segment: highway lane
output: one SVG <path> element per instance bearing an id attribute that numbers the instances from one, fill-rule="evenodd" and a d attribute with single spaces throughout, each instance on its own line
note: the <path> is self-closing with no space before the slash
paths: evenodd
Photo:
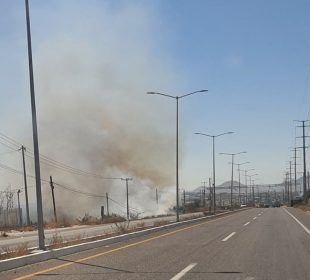
<path id="1" fill-rule="evenodd" d="M 99 248 L 30 266 L 0 273 L 0 279 L 12 279 L 18 277 L 40 279 L 174 279 L 201 279 L 222 280 L 287 279 L 301 280 L 310 279 L 310 237 L 300 225 L 281 208 L 272 208 L 268 209 L 254 209 L 237 213 L 233 215 L 220 218 L 195 225 L 183 227 L 120 243 L 109 247 Z"/>

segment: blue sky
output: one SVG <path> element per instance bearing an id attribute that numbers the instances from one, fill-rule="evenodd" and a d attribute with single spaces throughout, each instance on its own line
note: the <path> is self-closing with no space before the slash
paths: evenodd
<path id="1" fill-rule="evenodd" d="M 72 93 L 67 96 L 58 92 L 77 84 L 79 89 L 95 87 L 94 96 L 91 90 L 86 93 L 95 98 L 98 91 L 103 99 L 114 104 L 110 107 L 102 105 L 102 113 L 107 111 L 123 125 L 126 120 L 120 117 L 125 106 L 136 109 L 126 113 L 132 118 L 133 128 L 128 133 L 154 126 L 154 131 L 159 131 L 160 144 L 173 145 L 168 157 L 161 160 L 174 167 L 174 137 L 175 105 L 173 101 L 156 96 L 144 96 L 145 91 L 158 91 L 176 95 L 207 88 L 209 93 L 192 96 L 180 101 L 180 142 L 181 156 L 180 185 L 185 188 L 197 186 L 211 175 L 212 169 L 211 139 L 195 136 L 194 132 L 216 134 L 232 130 L 236 134 L 224 136 L 215 143 L 217 152 L 233 153 L 245 150 L 249 153 L 236 158 L 237 162 L 251 161 L 249 168 L 255 168 L 259 174 L 259 183 L 277 183 L 281 181 L 290 156 L 289 148 L 295 144 L 295 130 L 293 120 L 307 118 L 309 107 L 310 36 L 309 1 L 200 1 L 196 0 L 114 1 L 46 1 L 30 0 L 39 125 L 42 146 L 41 152 L 79 168 L 90 168 L 89 164 L 80 163 L 92 153 L 85 152 L 71 159 L 65 143 L 73 140 L 68 136 L 57 135 L 57 143 L 51 143 L 53 136 L 48 132 L 47 124 L 54 128 L 59 126 L 59 119 L 54 120 L 55 114 L 66 118 L 69 114 L 64 114 L 67 104 L 80 102 Z M 31 146 L 31 127 L 27 64 L 26 36 L 23 1 L 4 1 L 0 2 L 0 56 L 1 94 L 0 131 Z M 217 155 L 217 181 L 222 182 L 230 179 L 229 158 Z M 106 75 L 119 74 L 116 82 L 103 84 L 101 89 L 100 79 L 90 73 L 96 68 L 101 69 L 101 64 L 111 67 L 111 72 L 105 70 Z M 68 58 L 69 50 L 79 58 L 73 68 L 60 64 Z M 9 176 L 0 184 L 4 185 L 15 180 Z M 84 67 L 75 76 L 74 67 Z M 17 164 L 9 159 L 4 158 L 2 162 Z M 129 171 L 130 175 L 140 174 L 137 170 Z M 146 153 L 147 161 L 151 161 L 151 156 Z M 92 125 L 97 125 L 91 115 Z M 153 118 L 147 126 L 148 117 Z M 157 164 L 162 164 L 157 155 Z M 167 144 L 163 139 L 167 133 Z M 62 82 L 55 87 L 55 81 Z M 121 108 L 115 107 L 118 101 Z M 127 172 L 126 168 L 118 171 Z"/>

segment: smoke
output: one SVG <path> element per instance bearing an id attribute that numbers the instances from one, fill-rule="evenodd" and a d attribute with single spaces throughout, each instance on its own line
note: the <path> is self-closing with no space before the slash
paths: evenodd
<path id="1" fill-rule="evenodd" d="M 161 189 L 174 185 L 174 103 L 159 96 L 146 95 L 147 91 L 165 90 L 174 78 L 171 64 L 165 55 L 157 49 L 156 42 L 161 35 L 149 10 L 133 5 L 111 11 L 105 6 L 99 10 L 83 4 L 76 4 L 71 10 L 64 6 L 52 18 L 42 19 L 42 31 L 45 27 L 47 32 L 39 32 L 39 43 L 34 52 L 37 104 L 39 124 L 40 152 L 53 158 L 78 168 L 96 173 L 106 177 L 132 177 L 130 202 L 141 210 L 157 208 L 154 201 L 154 187 Z M 73 186 L 85 191 L 104 195 L 108 192 L 124 204 L 125 200 L 125 183 L 119 180 L 114 181 L 74 175 L 42 164 L 42 176 L 46 178 L 52 174 L 55 181 Z M 58 208 L 67 213 L 72 209 L 72 213 L 99 212 L 98 207 L 103 203 L 103 199 L 93 199 L 59 189 L 56 185 L 55 189 Z M 43 187 L 47 215 L 51 214 L 51 197 L 49 187 Z M 163 212 L 171 203 L 171 195 L 161 206 Z"/>

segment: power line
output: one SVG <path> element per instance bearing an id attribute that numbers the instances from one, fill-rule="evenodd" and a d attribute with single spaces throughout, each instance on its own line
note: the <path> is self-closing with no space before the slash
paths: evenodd
<path id="1" fill-rule="evenodd" d="M 117 177 L 106 177 L 102 176 L 102 175 L 76 168 L 51 158 L 45 155 L 41 154 L 40 153 L 40 158 L 42 161 L 42 163 L 49 165 L 67 172 L 77 175 L 91 177 L 99 179 L 108 180 L 118 180 L 122 178 Z M 0 144 L 4 145 L 8 148 L 15 151 L 17 146 L 19 149 L 22 145 L 22 144 L 0 132 Z M 32 150 L 27 148 L 26 152 L 26 156 L 33 159 L 34 158 Z"/>

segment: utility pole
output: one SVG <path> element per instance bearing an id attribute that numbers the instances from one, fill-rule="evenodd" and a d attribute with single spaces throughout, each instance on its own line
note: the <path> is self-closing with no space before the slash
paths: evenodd
<path id="1" fill-rule="evenodd" d="M 248 202 L 248 193 L 247 178 L 247 170 L 244 170 L 245 174 L 245 180 L 246 192 L 245 197 L 246 195 L 245 204 L 249 203 Z"/>
<path id="2" fill-rule="evenodd" d="M 121 178 L 121 180 L 126 181 L 126 193 L 127 209 L 127 218 L 128 222 L 130 218 L 129 205 L 129 194 L 128 185 L 128 181 L 130 181 L 133 179 L 131 178 Z"/>
<path id="3" fill-rule="evenodd" d="M 212 199 L 212 191 L 211 182 L 211 178 L 209 178 L 209 203 L 210 201 L 209 206 L 209 213 L 211 213 L 211 209 Z"/>
<path id="4" fill-rule="evenodd" d="M 239 191 L 238 195 L 239 201 L 239 206 L 241 206 L 241 189 L 240 174 L 240 164 L 238 164 L 238 168 L 239 182 Z"/>
<path id="5" fill-rule="evenodd" d="M 30 24 L 29 5 L 28 0 L 25 0 L 26 19 L 27 29 L 28 54 L 29 67 L 30 87 L 31 100 L 32 118 L 33 138 L 34 152 L 35 172 L 36 188 L 37 210 L 37 225 L 38 229 L 39 249 L 45 250 L 44 224 L 43 217 L 42 197 L 41 186 L 40 164 L 39 153 L 38 136 L 37 125 L 36 108 L 35 99 L 34 82 L 33 69 L 32 56 L 31 35 Z"/>
<path id="6" fill-rule="evenodd" d="M 289 180 L 289 186 L 290 198 L 290 202 L 291 204 L 292 196 L 292 174 L 291 161 L 288 163 L 290 163 L 290 167 Z"/>
<path id="7" fill-rule="evenodd" d="M 23 224 L 22 221 L 22 216 L 20 204 L 20 195 L 21 191 L 19 188 L 17 192 L 18 200 L 18 206 L 19 220 L 19 224 L 21 228 Z"/>
<path id="8" fill-rule="evenodd" d="M 307 122 L 310 120 L 305 120 L 299 121 L 301 120 L 297 120 L 295 121 L 300 122 L 303 124 L 300 126 L 296 126 L 298 127 L 302 127 L 303 133 L 302 137 L 297 137 L 299 138 L 303 138 L 303 146 L 301 147 L 303 150 L 303 188 L 304 200 L 305 202 L 307 198 L 306 196 L 307 188 L 306 171 L 306 151 L 305 138 L 308 136 L 305 136 L 305 122 Z"/>
<path id="9" fill-rule="evenodd" d="M 185 192 L 185 188 L 183 191 L 183 213 L 187 212 L 185 210 L 186 201 Z"/>
<path id="10" fill-rule="evenodd" d="M 108 218 L 109 216 L 109 200 L 108 193 L 106 193 L 106 199 L 107 213 Z"/>
<path id="11" fill-rule="evenodd" d="M 206 182 L 205 181 L 201 182 L 203 183 L 203 206 L 205 209 L 206 204 L 205 206 L 206 191 Z"/>
<path id="12" fill-rule="evenodd" d="M 158 191 L 156 187 L 156 203 L 158 206 Z"/>
<path id="13" fill-rule="evenodd" d="M 296 193 L 297 189 L 296 191 L 297 183 L 297 170 L 296 165 L 297 165 L 296 161 L 297 157 L 296 152 L 297 152 L 297 148 L 295 146 L 294 151 L 294 195 L 296 198 Z"/>
<path id="14" fill-rule="evenodd" d="M 27 149 L 23 146 L 21 147 L 22 155 L 23 168 L 24 184 L 25 193 L 26 209 L 26 214 L 27 226 L 31 225 L 30 224 L 30 220 L 29 207 L 28 196 L 27 179 L 26 173 L 25 158 L 24 151 Z"/>
<path id="15" fill-rule="evenodd" d="M 52 176 L 50 176 L 50 185 L 52 193 L 53 209 L 54 215 L 54 219 L 57 224 L 57 218 L 56 209 L 55 200 L 54 191 L 54 187 L 53 183 Z"/>

